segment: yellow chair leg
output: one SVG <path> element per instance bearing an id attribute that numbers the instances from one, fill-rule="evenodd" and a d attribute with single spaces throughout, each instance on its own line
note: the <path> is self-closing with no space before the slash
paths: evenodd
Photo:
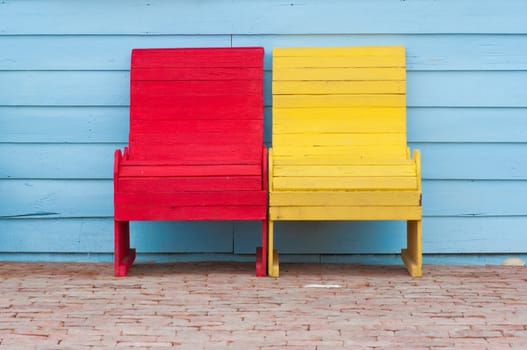
<path id="1" fill-rule="evenodd" d="M 273 249 L 274 243 L 274 222 L 271 220 L 269 220 L 268 235 L 268 275 L 272 277 L 279 277 L 279 265 L 278 250 Z"/>
<path id="2" fill-rule="evenodd" d="M 415 220 L 411 220 L 407 222 L 407 248 L 401 251 L 401 256 L 406 267 L 410 275 L 414 277 L 418 277 L 422 276 L 422 220 L 413 221 Z"/>

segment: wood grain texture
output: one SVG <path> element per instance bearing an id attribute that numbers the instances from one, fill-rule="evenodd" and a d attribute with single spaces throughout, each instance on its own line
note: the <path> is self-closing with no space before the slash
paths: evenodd
<path id="1" fill-rule="evenodd" d="M 135 48 L 265 46 L 265 142 L 271 145 L 272 50 L 277 47 L 405 45 L 408 74 L 407 129 L 410 145 L 423 151 L 424 204 L 425 220 L 424 252 L 439 254 L 428 262 L 443 263 L 500 263 L 500 257 L 480 254 L 525 251 L 524 237 L 526 161 L 527 124 L 525 87 L 527 64 L 527 37 L 524 24 L 525 2 L 485 2 L 475 7 L 472 1 L 427 3 L 372 1 L 342 2 L 273 3 L 258 1 L 245 4 L 220 0 L 203 7 L 191 2 L 180 6 L 168 1 L 115 3 L 95 1 L 81 4 L 55 0 L 43 2 L 8 2 L 0 5 L 0 86 L 0 169 L 1 215 L 19 217 L 0 229 L 0 246 L 11 251 L 2 258 L 35 260 L 80 259 L 95 261 L 102 258 L 97 240 L 110 244 L 107 234 L 113 225 L 91 225 L 91 219 L 101 216 L 111 223 L 111 185 L 113 149 L 128 142 L 130 49 Z M 278 222 L 276 247 L 306 261 L 368 262 L 364 256 L 331 254 L 372 254 L 371 260 L 383 259 L 381 254 L 397 254 L 405 239 L 398 234 L 404 229 L 398 222 L 381 227 L 375 222 L 366 223 L 367 230 L 357 222 Z M 207 222 L 208 234 L 204 236 L 199 222 L 158 222 L 132 222 L 134 244 L 144 251 L 185 251 L 195 259 L 238 259 L 231 254 L 232 246 L 245 245 L 242 254 L 252 254 L 260 239 L 260 223 Z M 334 128 L 345 120 L 328 118 L 315 128 Z M 143 259 L 180 260 L 180 255 L 156 255 Z M 354 79 L 369 72 L 347 70 L 341 74 Z M 320 77 L 320 70 L 310 69 L 307 77 Z M 61 224 L 63 220 L 80 220 L 76 225 Z M 211 254 L 195 255 L 190 253 L 207 250 Z M 384 120 L 382 126 L 396 127 Z"/>
<path id="2" fill-rule="evenodd" d="M 375 81 L 365 80 L 369 78 L 364 76 L 365 81 L 300 81 L 296 79 L 303 79 L 303 77 L 294 77 L 292 81 L 274 81 L 273 86 L 273 91 L 277 94 L 308 94 L 313 95 L 336 94 L 401 94 L 406 93 L 405 84 L 404 80 L 398 81 L 381 80 Z"/>
<path id="3" fill-rule="evenodd" d="M 215 190 L 216 191 L 242 191 L 257 190 L 261 189 L 262 185 L 261 175 L 259 176 L 192 176 L 170 177 L 160 177 L 158 176 L 129 178 L 131 177 L 119 177 L 118 182 L 120 191 L 125 192 L 145 192 L 149 191 L 160 192 L 199 191 Z"/>
<path id="4" fill-rule="evenodd" d="M 122 177 L 165 177 L 190 176 L 194 177 L 207 176 L 259 176 L 261 173 L 261 166 L 249 164 L 245 165 L 211 165 L 207 164 L 197 165 L 152 165 L 154 166 L 129 165 L 123 162 L 119 174 Z"/>
<path id="5" fill-rule="evenodd" d="M 0 142 L 7 143 L 67 143 L 72 144 L 107 143 L 122 144 L 128 141 L 129 119 L 127 107 L 40 107 L 27 106 L 23 107 L 0 107 L 0 123 L 2 127 Z M 489 144 L 491 148 L 514 147 L 522 147 L 521 143 L 527 142 L 527 119 L 523 117 L 527 112 L 526 108 L 473 108 L 409 107 L 407 111 L 408 142 L 441 143 L 455 142 L 459 148 L 471 143 Z M 405 126 L 391 123 L 388 116 L 378 126 L 359 122 L 347 121 L 345 112 L 341 117 L 328 116 L 325 123 L 314 125 L 310 130 L 317 130 L 326 126 L 328 130 L 340 131 L 338 126 L 360 130 L 366 132 L 376 131 L 405 130 Z M 271 108 L 266 107 L 264 123 L 265 131 L 264 135 L 266 144 L 271 141 L 271 128 L 277 129 L 281 126 L 276 124 L 272 127 Z M 275 114 L 282 113 L 291 113 L 291 117 L 295 116 L 292 109 L 275 110 Z M 296 125 L 292 120 L 287 127 L 290 131 Z M 334 109 L 336 116 L 338 110 Z"/>
<path id="6" fill-rule="evenodd" d="M 94 255 L 91 259 L 87 256 L 86 261 L 97 261 L 97 254 L 110 254 L 113 250 L 113 237 L 109 234 L 113 229 L 113 218 L 90 218 L 48 219 L 34 219 L 0 220 L 0 240 L 2 244 L 2 252 L 8 252 L 17 255 L 22 251 L 27 251 L 28 242 L 40 242 L 33 248 L 32 253 L 49 253 L 57 255 L 57 260 L 61 261 L 60 255 L 70 253 L 82 254 L 88 251 Z M 212 253 L 232 253 L 233 221 L 158 221 L 156 222 L 131 222 L 131 228 L 134 233 L 132 237 L 132 245 L 141 247 L 142 253 L 191 253 L 196 251 Z M 42 227 L 49 228 L 42 231 Z"/>
<path id="7" fill-rule="evenodd" d="M 422 70 L 443 71 L 449 70 L 460 71 L 483 70 L 527 70 L 527 41 L 527 35 L 494 34 L 490 32 L 475 35 L 458 33 L 454 35 L 444 34 L 427 35 L 422 33 L 397 35 L 386 33 L 382 35 L 364 35 L 350 31 L 336 35 L 289 35 L 285 34 L 265 35 L 233 35 L 232 46 L 263 46 L 265 50 L 264 68 L 271 71 L 272 63 L 272 50 L 276 47 L 321 46 L 404 45 L 408 53 L 406 61 L 408 71 Z M 130 70 L 130 52 L 133 48 L 164 47 L 225 47 L 231 45 L 231 37 L 230 32 L 225 35 L 119 35 L 109 32 L 102 35 L 44 35 L 40 32 L 27 35 L 8 35 L 0 36 L 0 46 L 5 48 L 0 66 L 1 70 Z"/>
<path id="8" fill-rule="evenodd" d="M 434 33 L 496 33 L 517 34 L 526 33 L 522 15 L 527 12 L 527 6 L 522 0 L 511 0 L 504 4 L 486 1 L 475 8 L 471 0 L 441 2 L 432 4 L 425 2 L 394 2 L 388 1 L 372 2 L 367 0 L 353 1 L 335 1 L 329 4 L 311 0 L 300 3 L 281 1 L 274 2 L 258 1 L 249 3 L 225 1 L 206 2 L 207 6 L 197 6 L 193 3 L 179 4 L 176 12 L 171 1 L 158 1 L 154 4 L 131 0 L 124 8 L 120 3 L 108 3 L 100 0 L 82 4 L 74 4 L 56 0 L 42 3 L 17 2 L 3 5 L 0 30 L 6 34 L 33 34 L 39 31 L 43 34 L 103 34 L 107 33 L 124 34 L 257 34 L 331 34 L 354 33 L 369 34 Z"/>
<path id="9" fill-rule="evenodd" d="M 274 220 L 306 221 L 331 220 L 415 220 L 420 219 L 422 214 L 421 207 L 417 206 L 401 206 L 399 202 L 396 206 L 379 206 L 375 207 L 357 206 L 298 206 L 276 207 L 270 207 L 269 212 L 270 218 Z"/>
<path id="10" fill-rule="evenodd" d="M 140 68 L 201 68 L 205 67 L 212 68 L 234 68 L 238 69 L 255 68 L 259 68 L 261 72 L 263 61 L 263 48 L 259 47 L 238 48 L 234 49 L 228 47 L 224 48 L 164 48 L 132 49 L 131 69 Z M 223 72 L 223 70 L 217 70 L 216 73 Z"/>
<path id="11" fill-rule="evenodd" d="M 192 191 L 183 191 L 170 193 L 164 192 L 120 192 L 115 195 L 114 202 L 116 206 L 135 206 L 139 207 L 156 206 L 210 206 L 233 205 L 237 206 L 250 205 L 256 205 L 260 204 L 265 200 L 266 194 L 264 191 L 207 191 L 200 192 Z"/>
<path id="12" fill-rule="evenodd" d="M 252 206 L 246 205 L 235 206 L 231 205 L 211 206 L 213 205 L 203 206 L 136 206 L 116 208 L 115 219 L 124 221 L 135 220 L 228 220 L 264 220 L 266 217 L 266 207 L 260 204 Z"/>
<path id="13" fill-rule="evenodd" d="M 114 173 L 114 214 L 115 226 L 114 276 L 126 276 L 136 256 L 136 250 L 131 248 L 129 222 L 149 220 L 262 220 L 262 245 L 256 248 L 256 276 L 266 276 L 266 236 L 267 200 L 265 184 L 263 133 L 262 113 L 263 109 L 263 48 L 174 48 L 170 49 L 133 49 L 131 61 L 130 105 L 130 131 L 129 144 L 122 157 L 120 149 L 115 152 Z"/>
<path id="14" fill-rule="evenodd" d="M 269 200 L 270 206 L 340 206 L 344 207 L 349 206 L 394 206 L 398 205 L 409 206 L 418 206 L 420 201 L 420 194 L 416 191 L 402 191 L 398 190 L 394 191 L 356 191 L 352 192 L 336 191 L 329 195 L 323 191 L 274 191 L 269 194 Z"/>
<path id="15" fill-rule="evenodd" d="M 5 93 L 0 96 L 0 106 L 107 106 L 120 107 L 129 105 L 129 72 L 119 71 L 0 71 L 0 87 Z M 406 105 L 410 107 L 527 107 L 527 92 L 523 83 L 527 78 L 527 71 L 451 71 L 447 72 L 435 71 L 416 71 L 407 73 L 408 93 Z M 271 74 L 264 74 L 264 93 L 266 106 L 272 106 L 271 81 Z M 45 97 L 38 91 L 48 91 Z M 396 101 L 398 99 L 388 99 L 386 103 Z M 513 94 L 507 93 L 514 90 Z"/>
<path id="16" fill-rule="evenodd" d="M 289 146 L 305 146 L 314 145 L 318 147 L 345 146 L 375 146 L 380 148 L 384 146 L 393 147 L 397 147 L 402 145 L 406 145 L 406 137 L 405 133 L 390 132 L 364 133 L 359 133 L 353 130 L 347 132 L 342 130 L 339 132 L 326 133 L 320 132 L 288 133 L 280 134 L 275 134 L 273 140 L 273 145 L 275 148 L 286 148 Z M 376 124 L 370 121 L 369 124 Z"/>
<path id="17" fill-rule="evenodd" d="M 279 48 L 273 50 L 273 111 L 278 111 L 273 117 L 273 145 L 270 178 L 271 185 L 269 206 L 268 275 L 279 277 L 278 255 L 274 249 L 274 220 L 408 220 L 407 246 L 402 251 L 403 262 L 411 276 L 422 275 L 421 182 L 420 152 L 415 150 L 412 163 L 406 145 L 406 84 L 404 71 L 399 80 L 390 80 L 393 71 L 385 70 L 389 77 L 382 79 L 376 69 L 405 68 L 405 47 L 348 47 L 322 48 Z M 386 119 L 396 127 L 392 130 L 378 128 Z M 337 69 L 345 69 L 345 77 L 335 82 Z M 362 76 L 358 78 L 349 73 L 350 68 L 359 68 Z M 316 68 L 317 76 L 303 75 L 302 69 L 309 70 Z M 330 80 L 324 79 L 321 69 L 329 69 Z M 282 69 L 286 69 L 287 80 L 282 77 Z M 324 128 L 328 118 L 334 122 Z M 350 119 L 358 128 L 350 127 Z M 335 109 L 337 116 L 331 117 Z M 386 197 L 380 194 L 387 191 Z"/>
<path id="18" fill-rule="evenodd" d="M 6 218 L 76 218 L 111 217 L 113 213 L 112 207 L 113 187 L 112 180 L 64 180 L 60 179 L 52 180 L 18 180 L 2 179 L 0 183 L 0 189 L 4 199 L 0 206 L 0 216 Z M 423 182 L 423 216 L 444 217 L 496 217 L 527 216 L 527 208 L 524 204 L 527 197 L 527 181 L 447 180 L 428 180 Z"/>
<path id="19" fill-rule="evenodd" d="M 297 166 L 291 165 L 274 165 L 274 177 L 344 177 L 348 176 L 353 177 L 383 177 L 387 176 L 402 177 L 410 177 L 416 175 L 416 170 L 414 165 L 410 163 L 404 163 L 400 164 L 391 164 L 381 165 L 377 164 L 371 165 L 364 164 L 360 165 L 301 165 Z"/>
<path id="20" fill-rule="evenodd" d="M 332 108 L 330 113 L 324 108 L 279 108 L 275 106 L 273 109 L 273 118 L 272 122 L 274 135 L 298 133 L 336 133 L 343 132 L 366 133 L 382 132 L 387 133 L 406 133 L 406 126 L 404 116 L 406 110 L 402 107 L 378 107 L 380 108 L 364 107 Z M 372 117 L 378 122 L 371 122 Z"/>
<path id="21" fill-rule="evenodd" d="M 351 176 L 349 175 L 340 177 L 338 176 L 333 177 L 325 176 L 294 176 L 280 177 L 275 175 L 273 181 L 275 191 L 305 190 L 322 191 L 351 191 L 355 190 L 359 191 L 364 190 L 408 190 L 417 189 L 417 184 L 416 175 L 404 177 L 400 176 L 392 176 L 386 174 L 382 176 L 373 177 L 367 176 Z"/>

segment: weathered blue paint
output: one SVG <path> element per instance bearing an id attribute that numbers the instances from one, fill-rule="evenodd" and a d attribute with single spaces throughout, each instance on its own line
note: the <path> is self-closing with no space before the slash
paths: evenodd
<path id="1" fill-rule="evenodd" d="M 9 94 L 0 94 L 0 105 L 5 106 L 95 106 L 120 107 L 129 105 L 129 73 L 125 71 L 0 71 L 0 91 L 9 91 Z M 459 72 L 427 71 L 415 71 L 407 73 L 407 106 L 415 107 L 527 107 L 527 71 L 463 71 Z M 265 106 L 271 106 L 271 71 L 264 73 Z"/>
<path id="2" fill-rule="evenodd" d="M 0 65 L 1 70 L 129 70 L 129 50 L 135 47 L 199 47 L 230 46 L 232 41 L 232 46 L 263 46 L 265 50 L 265 70 L 271 70 L 271 55 L 273 47 L 294 46 L 390 45 L 405 45 L 407 53 L 407 70 L 445 71 L 476 70 L 527 70 L 527 52 L 518 51 L 518 47 L 527 46 L 527 37 L 523 35 L 495 35 L 491 34 L 469 35 L 464 34 L 376 35 L 353 34 L 325 35 L 219 35 L 212 36 L 202 35 L 111 35 L 105 32 L 104 35 L 70 35 L 46 36 L 44 41 L 41 35 L 21 35 L 0 36 L 0 45 L 5 48 Z M 35 55 L 28 47 L 32 47 L 40 55 Z"/>
<path id="3" fill-rule="evenodd" d="M 0 169 L 0 179 L 48 179 L 100 179 L 105 180 L 113 177 L 113 163 L 112 152 L 117 148 L 123 148 L 126 143 L 78 143 L 70 144 L 66 147 L 59 143 L 39 143 L 37 148 L 36 143 L 5 143 L 0 145 L 0 158 L 2 162 Z M 501 143 L 497 144 L 481 143 L 410 143 L 411 147 L 419 148 L 423 155 L 423 180 L 436 180 L 447 179 L 451 180 L 464 179 L 493 180 L 527 180 L 527 163 L 524 159 L 527 154 L 527 144 L 521 144 Z"/>
<path id="4" fill-rule="evenodd" d="M 411 147 L 422 149 L 423 163 L 424 263 L 499 263 L 509 256 L 526 256 L 525 228 L 527 224 L 527 26 L 527 3 L 523 1 L 492 2 L 454 1 L 342 1 L 227 1 L 178 2 L 155 0 L 69 2 L 62 0 L 47 0 L 38 2 L 4 1 L 0 5 L 0 260 L 33 260 L 110 261 L 113 248 L 112 187 L 113 150 L 127 143 L 128 123 L 130 50 L 135 47 L 184 47 L 265 46 L 265 141 L 271 143 L 271 53 L 276 46 L 405 45 L 407 54 L 408 84 L 408 140 Z M 399 263 L 397 253 L 404 243 L 403 222 L 301 223 L 285 222 L 277 224 L 277 246 L 284 261 L 320 262 Z M 132 241 L 141 253 L 139 261 L 251 260 L 259 238 L 259 222 L 147 222 L 133 224 Z"/>
<path id="5" fill-rule="evenodd" d="M 475 5 L 473 0 L 411 1 L 334 0 L 327 2 L 313 0 L 293 1 L 289 0 L 255 1 L 208 0 L 197 2 L 174 2 L 170 0 L 131 0 L 126 2 L 98 0 L 73 4 L 63 0 L 49 0 L 34 2 L 4 1 L 2 5 L 3 16 L 0 26 L 0 33 L 11 34 L 109 34 L 162 34 L 166 33 L 195 34 L 330 34 L 356 33 L 361 34 L 483 33 L 527 34 L 524 15 L 527 11 L 527 3 L 522 0 L 510 0 L 505 3 L 484 1 Z M 24 21 L 20 20 L 20 14 L 24 14 Z"/>
<path id="6" fill-rule="evenodd" d="M 0 135 L 0 142 L 5 143 L 126 143 L 128 139 L 128 107 L 38 107 L 16 106 L 14 107 L 0 107 L 0 124 L 2 128 Z M 416 107 L 407 108 L 408 138 L 410 142 L 446 143 L 451 142 L 459 144 L 468 143 L 527 143 L 527 108 L 490 108 Z M 268 106 L 265 110 L 266 124 L 266 142 L 270 142 L 271 132 L 271 110 Z"/>
<path id="7" fill-rule="evenodd" d="M 21 180 L 0 180 L 0 191 L 3 197 L 3 202 L 0 208 L 0 219 L 11 218 L 70 218 L 113 217 L 113 185 L 111 180 L 92 180 L 86 179 L 66 180 L 62 179 L 52 180 L 29 179 Z M 527 196 L 527 181 L 521 180 L 500 181 L 496 180 L 423 180 L 423 215 L 436 217 L 449 216 L 464 216 L 468 217 L 477 216 L 527 216 L 527 207 L 525 203 Z"/>

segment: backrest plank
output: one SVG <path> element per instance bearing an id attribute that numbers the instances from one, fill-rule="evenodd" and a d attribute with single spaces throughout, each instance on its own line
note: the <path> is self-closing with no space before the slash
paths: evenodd
<path id="1" fill-rule="evenodd" d="M 146 68 L 207 68 L 235 68 L 244 67 L 261 68 L 263 59 L 263 48 L 257 47 L 247 47 L 243 48 L 175 48 L 143 49 L 134 49 L 132 53 L 131 67 Z"/>

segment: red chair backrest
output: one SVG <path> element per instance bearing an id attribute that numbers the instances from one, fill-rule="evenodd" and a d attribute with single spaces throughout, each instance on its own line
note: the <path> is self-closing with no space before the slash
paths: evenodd
<path id="1" fill-rule="evenodd" d="M 171 164 L 251 164 L 260 163 L 263 141 L 263 48 L 178 48 L 176 49 L 136 49 L 132 50 L 131 76 L 130 127 L 129 144 L 130 160 L 164 162 Z"/>

